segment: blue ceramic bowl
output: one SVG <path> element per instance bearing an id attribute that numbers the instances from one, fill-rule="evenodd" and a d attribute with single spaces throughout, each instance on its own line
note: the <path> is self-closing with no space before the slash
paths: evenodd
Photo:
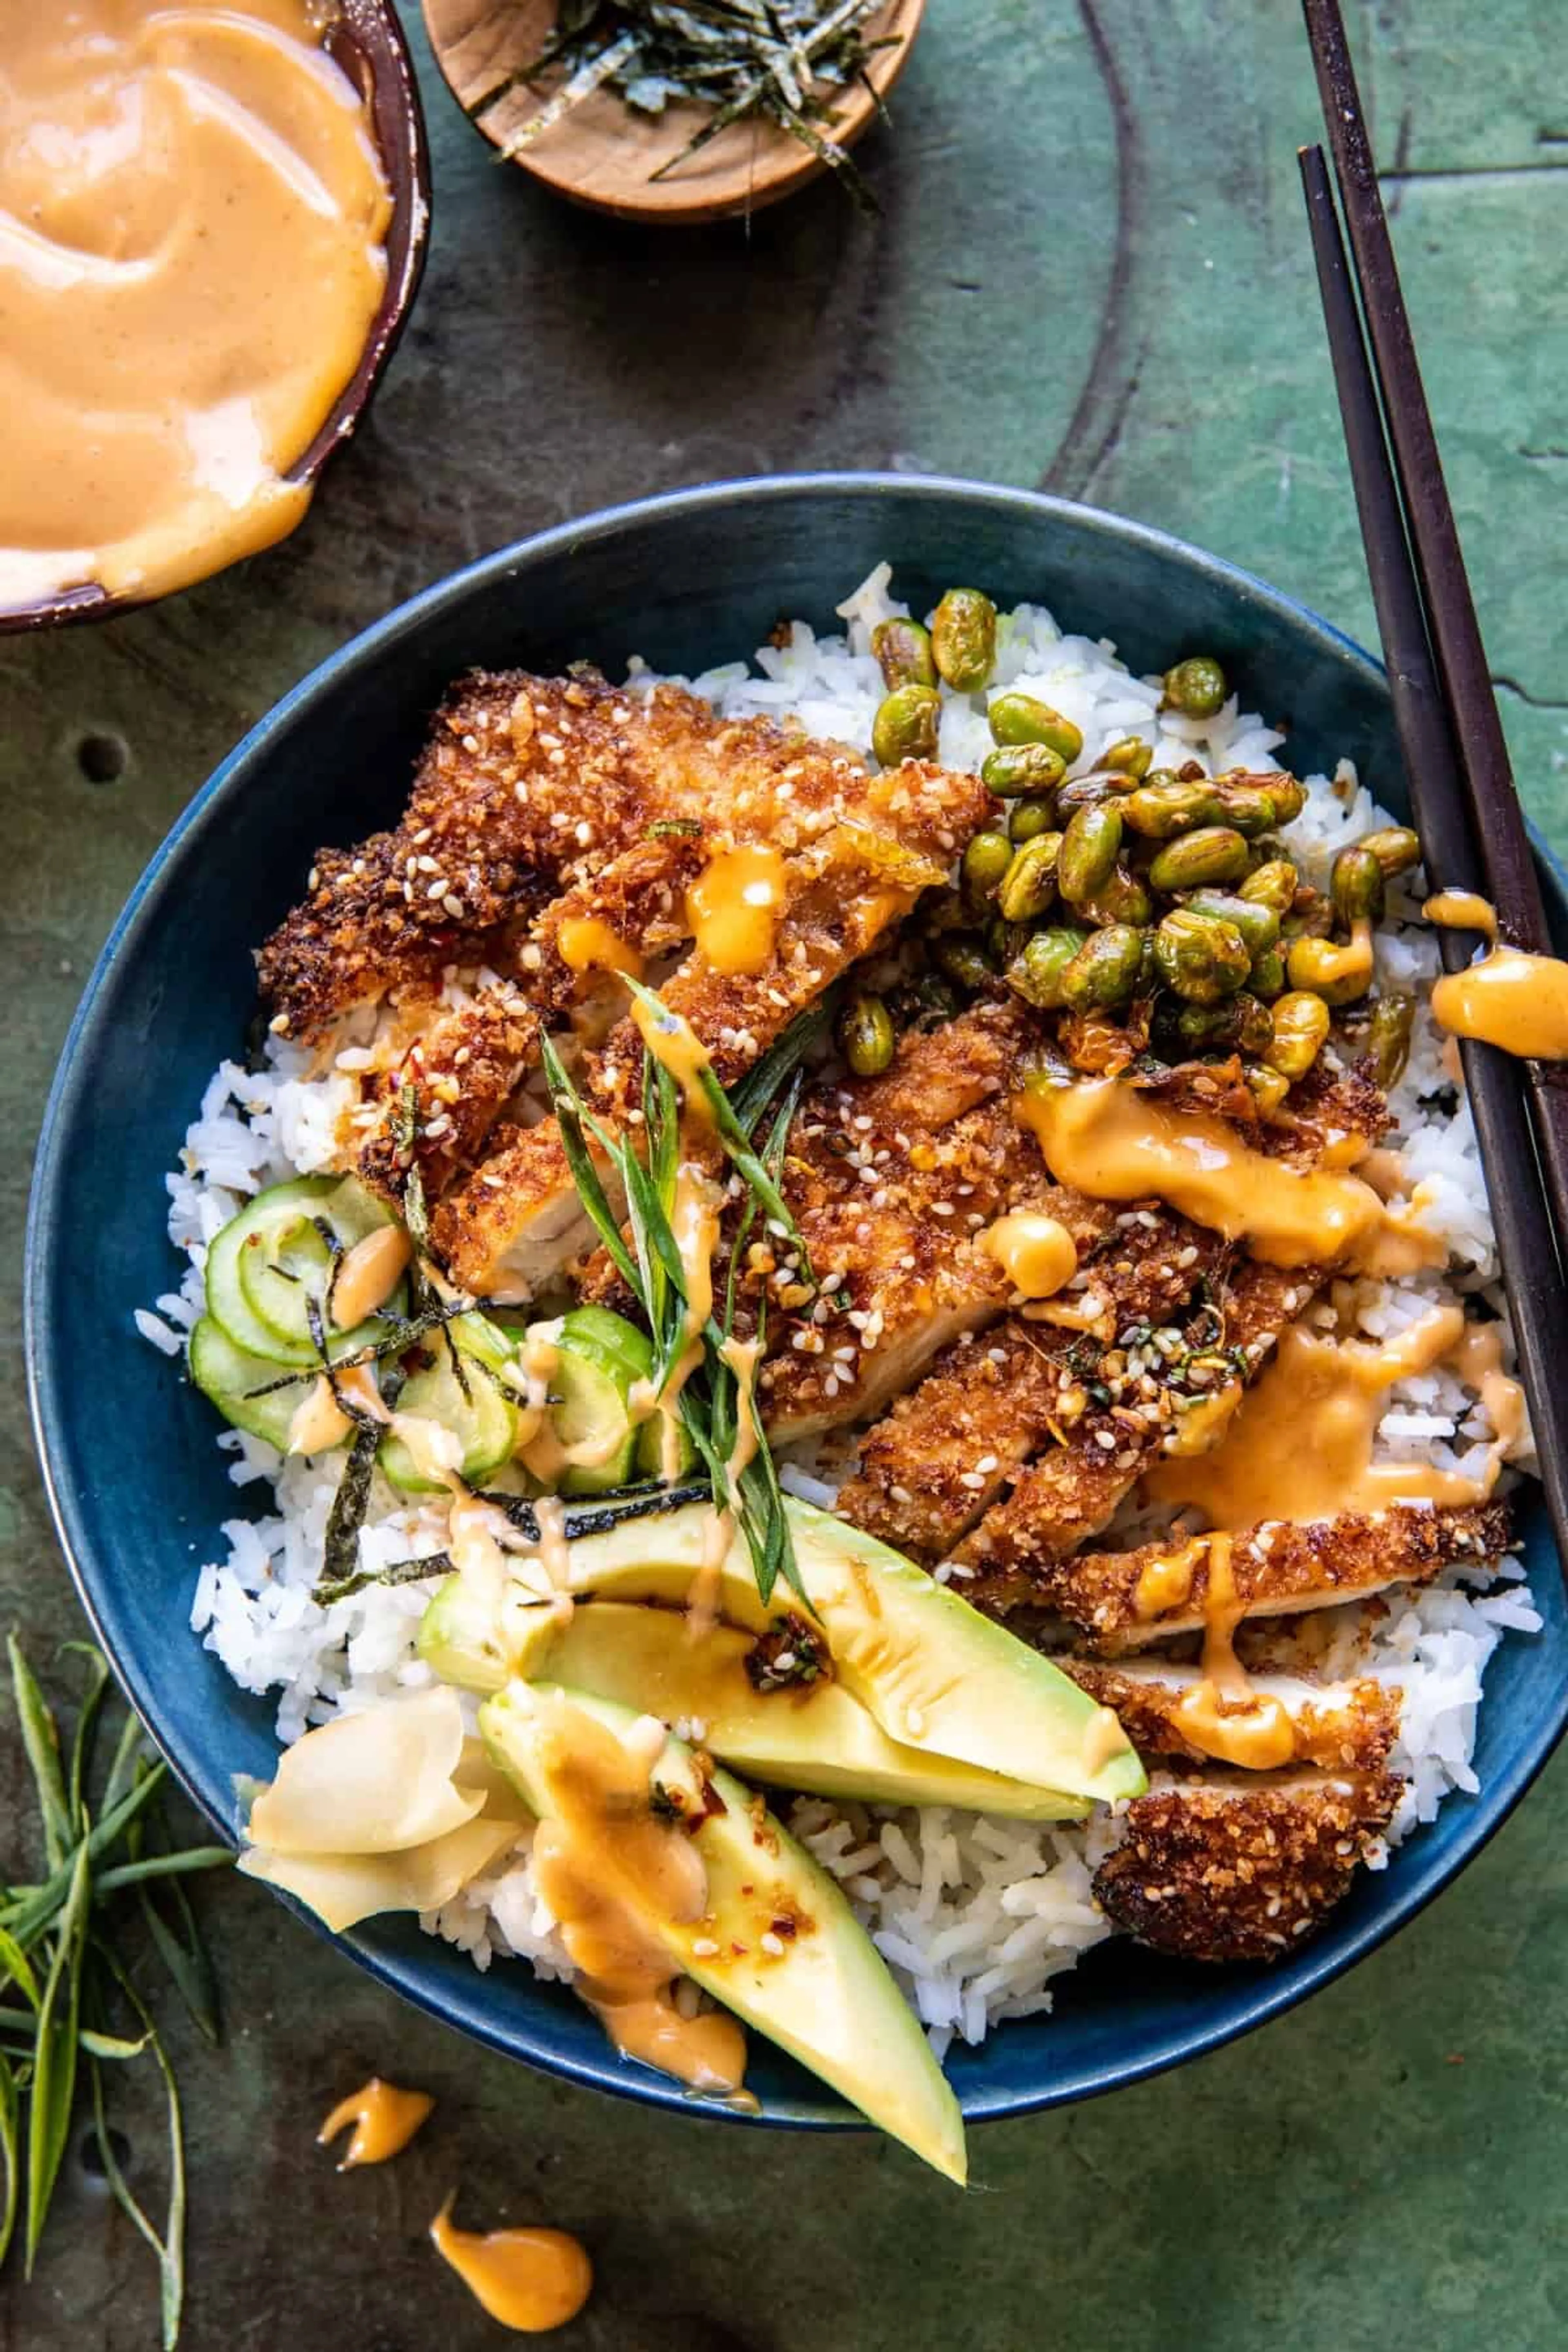
<path id="1" fill-rule="evenodd" d="M 36 1423 L 59 1534 L 88 1612 L 135 1705 L 195 1801 L 226 1835 L 235 1831 L 234 1774 L 271 1775 L 276 1753 L 268 1706 L 245 1697 L 185 1628 L 196 1565 L 241 1502 L 226 1478 L 210 1406 L 134 1332 L 132 1310 L 171 1285 L 176 1265 L 164 1234 L 163 1181 L 209 1072 L 239 1046 L 255 1003 L 251 950 L 298 897 L 319 843 L 349 841 L 395 819 L 431 709 L 452 677 L 472 664 L 553 669 L 584 656 L 616 675 L 633 652 L 677 672 L 751 652 L 782 614 L 834 626 L 833 605 L 884 555 L 917 610 L 955 580 L 983 584 L 1001 604 L 1043 601 L 1074 629 L 1112 636 L 1135 669 L 1160 667 L 1176 647 L 1210 647 L 1242 685 L 1246 702 L 1289 730 L 1291 763 L 1305 772 L 1348 754 L 1384 803 L 1405 805 L 1385 686 L 1377 665 L 1328 625 L 1253 578 L 1153 530 L 1044 497 L 940 480 L 854 476 L 778 478 L 703 488 L 612 511 L 505 550 L 413 600 L 330 659 L 259 724 L 216 773 L 152 861 L 94 971 L 65 1048 L 45 1120 L 27 1239 L 26 1349 Z M 1523 1511 L 1526 1552 L 1545 1633 L 1508 1639 L 1492 1662 L 1476 1759 L 1483 1793 L 1454 1797 L 1380 1875 L 1364 1874 L 1325 1933 L 1274 1968 L 1209 1972 L 1113 1944 L 1061 1982 L 1053 2018 L 1011 2024 L 951 2063 L 953 2083 L 971 2119 L 1068 2102 L 1131 2081 L 1225 2042 L 1302 1999 L 1378 1944 L 1444 1885 L 1500 1824 L 1548 1757 L 1568 1717 L 1563 1595 L 1542 1510 Z M 505 1965 L 484 1976 L 405 1920 L 386 1920 L 342 1940 L 359 1963 L 406 1997 L 499 2050 L 574 2079 L 672 2106 L 686 2103 L 669 2080 L 617 2057 L 572 1996 Z M 841 2126 L 849 2112 L 755 2036 L 752 2076 L 767 2123 Z M 1568 892 L 1542 860 L 1552 921 L 1568 930 Z"/>

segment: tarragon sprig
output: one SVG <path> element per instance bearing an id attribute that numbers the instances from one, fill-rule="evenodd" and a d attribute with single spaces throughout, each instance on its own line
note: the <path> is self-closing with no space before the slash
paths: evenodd
<path id="1" fill-rule="evenodd" d="M 654 1350 L 653 1387 L 662 1396 L 689 1340 L 688 1280 L 672 1223 L 679 1160 L 679 1098 L 671 1076 L 650 1052 L 644 1060 L 642 1151 L 587 1110 L 550 1036 L 542 1037 L 542 1059 L 568 1163 L 584 1209 L 647 1326 Z M 761 1153 L 710 1071 L 701 1095 L 715 1133 L 746 1186 L 746 1203 L 731 1253 L 721 1311 L 708 1318 L 701 1332 L 703 1364 L 682 1383 L 676 1404 L 679 1421 L 705 1471 L 713 1508 L 732 1514 L 746 1540 L 759 1594 L 768 1602 L 781 1575 L 806 1609 L 812 1607 L 803 1586 L 773 1454 L 759 1419 L 753 1423 L 757 1451 L 738 1479 L 730 1472 L 742 1404 L 742 1384 L 722 1352 L 734 1329 L 737 1261 L 758 1213 L 800 1241 L 780 1188 L 784 1147 L 800 1086 L 799 1065 L 816 1033 L 803 1030 L 794 1051 L 795 1068 Z M 599 1169 L 612 1169 L 626 1201 L 625 1226 L 613 1209 Z M 662 1017 L 665 1009 L 650 992 L 638 991 Z M 748 1387 L 744 1410 L 757 1413 Z"/>
<path id="2" fill-rule="evenodd" d="M 35 1787 L 46 1875 L 39 1884 L 16 1884 L 6 1863 L 0 1890 L 0 2263 L 20 2221 L 26 2269 L 32 2269 L 87 2074 L 98 2148 L 110 2192 L 154 2252 L 160 2273 L 163 2345 L 167 2352 L 178 2342 L 184 2290 L 184 2162 L 178 2095 L 156 2023 L 113 1942 L 117 1896 L 131 1894 L 141 1906 L 153 1948 L 203 2033 L 217 2038 L 216 1994 L 211 1965 L 180 1883 L 184 1876 L 232 1862 L 224 1845 L 166 1851 L 147 1836 L 163 1790 L 165 1767 L 147 1760 L 141 1724 L 128 1713 L 100 1784 L 92 1768 L 97 1730 L 110 1676 L 102 1654 L 85 1643 L 69 1644 L 88 1660 L 89 1673 L 68 1759 L 55 1717 L 14 1634 L 8 1644 L 13 1704 Z M 149 2052 L 163 2078 L 169 2142 L 169 2198 L 161 2231 L 137 2202 L 117 2162 L 107 2111 L 104 2067 L 133 2061 Z M 129 2010 L 135 2031 L 130 2035 L 112 2030 L 116 2007 Z"/>

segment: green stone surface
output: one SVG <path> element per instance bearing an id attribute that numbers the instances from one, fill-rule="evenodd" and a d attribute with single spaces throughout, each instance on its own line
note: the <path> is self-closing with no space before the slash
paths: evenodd
<path id="1" fill-rule="evenodd" d="M 436 152 L 435 247 L 416 320 L 369 420 L 289 545 L 146 614 L 39 641 L 0 640 L 0 787 L 11 878 L 0 929 L 0 1280 L 15 1329 L 29 1156 L 50 1072 L 84 975 L 123 898 L 170 822 L 240 732 L 327 651 L 417 587 L 512 536 L 615 499 L 714 476 L 826 465 L 922 467 L 1050 487 L 1176 530 L 1269 576 L 1363 637 L 1370 612 L 1301 217 L 1293 150 L 1320 126 L 1297 10 L 1274 0 L 935 0 L 886 133 L 861 151 L 884 209 L 869 225 L 824 186 L 744 226 L 646 233 L 570 211 L 489 158 L 421 57 Z M 744 2135 L 659 2116 L 491 2062 L 384 1994 L 247 1885 L 207 1885 L 197 1897 L 218 1952 L 231 2028 L 217 2053 L 174 2032 L 187 2098 L 193 2188 L 188 2347 L 394 2352 L 502 2340 L 425 2246 L 424 2226 L 454 2181 L 469 2227 L 545 2220 L 582 2232 L 598 2265 L 599 2293 L 564 2343 L 599 2352 L 991 2352 L 1043 2342 L 1195 2352 L 1548 2347 L 1568 2336 L 1561 2160 L 1568 2113 L 1567 1865 L 1556 1830 L 1568 1769 L 1561 1760 L 1458 1887 L 1352 1978 L 1258 2036 L 1192 2068 L 1070 2113 L 976 2132 L 973 2192 L 961 2199 L 875 2139 Z M 1568 92 L 1560 0 L 1369 0 L 1351 11 L 1416 330 L 1525 797 L 1552 839 L 1568 848 L 1568 656 L 1557 593 L 1568 469 Z M 127 2352 L 157 2340 L 152 2264 L 126 2223 L 69 2164 L 34 2283 L 0 2287 L 2 2352 Z M 0 1367 L 0 1615 L 45 1650 L 81 1626 L 48 1527 L 15 1352 Z M 375 2069 L 438 2094 L 437 2116 L 399 2164 L 338 2181 L 311 2136 L 328 2104 Z M 23 1778 L 11 1723 L 0 1722 L 0 1844 L 11 1854 Z M 156 2116 L 128 2117 L 137 2182 L 156 2195 Z M 84 738 L 123 745 L 121 773 L 89 781 Z"/>

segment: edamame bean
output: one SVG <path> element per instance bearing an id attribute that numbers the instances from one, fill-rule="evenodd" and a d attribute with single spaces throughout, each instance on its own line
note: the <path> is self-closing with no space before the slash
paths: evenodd
<path id="1" fill-rule="evenodd" d="M 1149 881 L 1157 891 L 1173 892 L 1239 879 L 1246 874 L 1248 861 L 1247 844 L 1241 834 L 1226 825 L 1205 825 L 1166 842 L 1149 866 Z"/>
<path id="2" fill-rule="evenodd" d="M 894 768 L 907 759 L 933 759 L 937 750 L 941 711 L 941 699 L 934 688 L 910 683 L 894 689 L 881 701 L 872 723 L 872 747 L 881 767 Z"/>
<path id="3" fill-rule="evenodd" d="M 1187 657 L 1164 673 L 1162 708 L 1170 708 L 1191 719 L 1208 719 L 1219 714 L 1228 695 L 1228 684 L 1219 663 L 1209 656 L 1199 655 Z"/>
<path id="4" fill-rule="evenodd" d="M 969 693 L 985 685 L 995 659 L 996 608 L 990 599 L 975 589 L 951 588 L 939 603 L 931 622 L 931 648 L 939 676 L 957 691 Z"/>
<path id="5" fill-rule="evenodd" d="M 840 1014 L 838 1024 L 838 1043 L 847 1065 L 857 1076 L 872 1077 L 884 1072 L 893 1061 L 896 1041 L 892 1019 L 887 1004 L 879 996 L 861 994 L 849 998 Z"/>
<path id="6" fill-rule="evenodd" d="M 878 624 L 871 634 L 871 648 L 889 690 L 910 684 L 936 687 L 938 672 L 932 656 L 930 633 L 921 623 L 908 617 L 890 617 Z"/>

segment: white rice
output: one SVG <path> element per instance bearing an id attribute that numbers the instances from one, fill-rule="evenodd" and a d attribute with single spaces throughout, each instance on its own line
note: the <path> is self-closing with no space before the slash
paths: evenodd
<path id="1" fill-rule="evenodd" d="M 1026 1824 L 936 1808 L 899 1811 L 806 1798 L 790 1814 L 795 1831 L 843 1885 L 941 2052 L 955 2036 L 973 2045 L 999 2020 L 1049 2010 L 1055 1979 L 1111 1930 L 1092 1897 L 1091 1874 L 1121 1832 L 1106 1812 L 1082 1827 Z M 225 1522 L 220 1550 L 198 1570 L 189 1622 L 242 1688 L 276 1694 L 279 1738 L 428 1683 L 412 1643 L 430 1583 L 370 1587 L 325 1609 L 311 1598 L 339 1465 L 283 1460 L 262 1442 L 229 1430 L 217 1436 L 236 1487 L 263 1489 L 261 1515 Z M 168 1185 L 170 1237 L 189 1261 L 180 1286 L 134 1318 L 150 1344 L 173 1356 L 202 1308 L 205 1248 L 245 1198 L 262 1186 L 331 1164 L 339 1123 L 358 1103 L 358 1074 L 371 1061 L 378 1023 L 370 1013 L 346 1023 L 324 1076 L 303 1050 L 273 1038 L 260 1072 L 226 1061 L 213 1076 Z M 1538 1632 L 1541 1622 L 1515 1564 L 1498 1575 L 1452 1570 L 1432 1586 L 1400 1596 L 1370 1632 L 1355 1607 L 1334 1612 L 1318 1672 L 1369 1674 L 1401 1688 L 1404 1709 L 1394 1766 L 1411 1784 L 1387 1843 L 1432 1818 L 1449 1790 L 1477 1788 L 1471 1759 L 1485 1665 L 1503 1633 Z M 1086 771 L 1112 741 L 1135 733 L 1152 745 L 1156 764 L 1269 769 L 1282 737 L 1233 699 L 1208 723 L 1158 713 L 1159 681 L 1131 676 L 1108 643 L 1063 634 L 1044 608 L 1024 605 L 1001 618 L 994 687 L 1035 690 L 1081 727 Z M 1442 1039 L 1422 1004 L 1406 1073 L 1392 1098 L 1396 1144 L 1424 1191 L 1424 1221 L 1447 1243 L 1456 1271 L 1358 1286 L 1356 1321 L 1374 1339 L 1395 1332 L 1456 1285 L 1504 1313 L 1490 1222 L 1470 1113 L 1446 1074 Z M 847 635 L 820 639 L 796 621 L 786 643 L 689 681 L 725 714 L 795 714 L 811 732 L 867 748 L 883 682 L 868 645 L 876 620 L 906 609 L 892 599 L 884 564 L 839 608 Z M 468 1952 L 481 1969 L 497 1954 L 522 1957 L 544 1977 L 571 1974 L 521 1849 L 425 1926 Z M 1379 1427 L 1380 1453 L 1458 1468 L 1491 1436 L 1475 1395 L 1442 1370 L 1398 1383 Z M 1317 777 L 1287 840 L 1310 878 L 1323 879 L 1336 848 L 1387 819 L 1345 765 L 1332 781 Z M 361 1566 L 373 1570 L 443 1548 L 446 1501 L 409 1502 L 378 1482 L 360 1543 Z M 985 696 L 944 693 L 940 756 L 950 765 L 977 767 L 990 746 Z M 1391 982 L 1426 992 L 1438 967 L 1431 934 L 1414 921 L 1382 934 L 1378 960 Z M 816 1464 L 789 1464 L 781 1475 L 791 1492 L 829 1506 L 836 1489 Z M 490 975 L 451 971 L 447 995 L 458 1003 Z M 1412 917 L 1417 895 L 1407 887 L 1390 912 Z"/>

